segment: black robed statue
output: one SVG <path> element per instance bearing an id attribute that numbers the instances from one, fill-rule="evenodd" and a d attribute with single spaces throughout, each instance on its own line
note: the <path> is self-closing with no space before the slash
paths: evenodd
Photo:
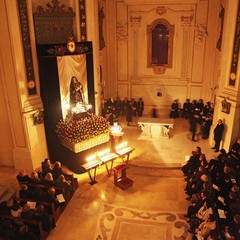
<path id="1" fill-rule="evenodd" d="M 83 86 L 74 75 L 71 80 L 70 87 L 70 104 L 71 108 L 76 106 L 78 104 L 76 103 L 80 103 L 84 104 L 84 91 Z"/>

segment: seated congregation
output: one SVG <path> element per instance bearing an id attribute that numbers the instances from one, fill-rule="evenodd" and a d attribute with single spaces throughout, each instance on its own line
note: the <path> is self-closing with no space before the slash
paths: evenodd
<path id="1" fill-rule="evenodd" d="M 30 176 L 22 169 L 16 177 L 19 184 L 20 188 L 16 195 L 13 197 L 11 206 L 6 202 L 2 202 L 0 206 L 0 239 L 46 239 L 52 229 L 54 229 L 60 216 L 76 190 L 78 186 L 78 180 L 71 174 L 67 174 L 62 168 L 60 162 L 51 163 L 49 159 L 45 159 L 42 163 L 42 168 L 38 172 L 33 171 Z"/>
<path id="2" fill-rule="evenodd" d="M 185 199 L 191 202 L 186 214 L 184 216 L 189 224 L 189 232 L 193 234 L 193 239 L 204 240 L 227 239 L 225 240 L 236 239 L 240 239 L 240 168 L 240 138 L 232 147 L 228 153 L 223 149 L 221 149 L 219 154 L 215 159 L 207 160 L 200 147 L 197 147 L 195 151 L 192 151 L 190 158 L 182 168 L 183 173 L 185 177 L 186 185 L 185 192 L 189 196 Z"/>

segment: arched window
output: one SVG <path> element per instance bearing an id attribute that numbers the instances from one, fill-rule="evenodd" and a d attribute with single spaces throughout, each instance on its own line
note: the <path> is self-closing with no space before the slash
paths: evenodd
<path id="1" fill-rule="evenodd" d="M 162 19 L 158 19 L 150 25 L 148 27 L 148 67 L 163 66 L 167 68 L 172 68 L 173 36 L 174 30 L 174 26 L 170 25 L 166 20 Z"/>

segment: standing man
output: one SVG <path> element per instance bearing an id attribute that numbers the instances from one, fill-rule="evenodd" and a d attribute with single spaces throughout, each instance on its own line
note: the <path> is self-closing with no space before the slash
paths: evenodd
<path id="1" fill-rule="evenodd" d="M 195 138 L 197 130 L 197 123 L 199 116 L 200 115 L 197 115 L 193 114 L 195 115 L 190 115 L 190 120 L 189 118 L 190 126 L 190 130 L 192 133 L 192 141 L 196 142 L 197 140 Z"/>
<path id="2" fill-rule="evenodd" d="M 222 139 L 222 135 L 224 128 L 224 127 L 223 123 L 221 119 L 219 119 L 217 124 L 214 130 L 214 138 L 215 144 L 213 148 L 211 149 L 215 149 L 215 152 L 219 152 L 220 143 Z"/>
<path id="3" fill-rule="evenodd" d="M 141 99 L 143 98 L 139 98 L 138 102 L 137 103 L 138 116 L 141 117 L 142 117 L 144 109 L 144 101 Z"/>

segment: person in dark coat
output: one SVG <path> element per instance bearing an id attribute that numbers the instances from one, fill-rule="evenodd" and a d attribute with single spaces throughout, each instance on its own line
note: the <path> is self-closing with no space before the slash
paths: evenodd
<path id="1" fill-rule="evenodd" d="M 22 225 L 19 230 L 17 234 L 17 239 L 20 240 L 38 240 L 41 238 L 39 237 L 33 233 L 34 232 L 29 231 L 29 229 L 27 225 Z"/>
<path id="2" fill-rule="evenodd" d="M 171 106 L 170 118 L 178 118 L 179 116 L 179 106 L 176 99 L 175 101 L 174 99 L 174 101 Z"/>
<path id="3" fill-rule="evenodd" d="M 196 134 L 197 129 L 197 125 L 199 117 L 199 115 L 195 115 L 195 114 L 191 116 L 189 121 L 190 123 L 190 130 L 192 133 L 192 141 L 196 142 L 195 136 Z"/>
<path id="4" fill-rule="evenodd" d="M 188 119 L 190 115 L 191 110 L 191 106 L 190 99 L 186 99 L 186 100 L 183 105 L 183 117 L 185 117 L 185 119 Z"/>
<path id="5" fill-rule="evenodd" d="M 133 115 L 133 102 L 129 102 L 128 107 L 127 105 L 126 116 L 127 125 L 130 126 L 131 121 L 132 123 Z"/>
<path id="6" fill-rule="evenodd" d="M 229 154 L 235 159 L 239 159 L 240 157 L 240 136 L 237 141 L 233 144 L 228 154 Z"/>
<path id="7" fill-rule="evenodd" d="M 215 152 L 219 152 L 220 143 L 222 139 L 222 135 L 223 133 L 224 127 L 223 123 L 221 119 L 219 119 L 217 124 L 214 130 L 214 138 L 215 144 L 213 148 L 211 149 L 215 149 Z"/>
<path id="8" fill-rule="evenodd" d="M 138 102 L 137 102 L 138 116 L 141 117 L 142 117 L 144 109 L 144 100 L 143 102 L 142 98 L 139 98 Z"/>
<path id="9" fill-rule="evenodd" d="M 43 229 L 46 232 L 50 232 L 55 226 L 55 224 L 52 218 L 47 212 L 44 207 L 44 205 L 40 204 L 42 205 L 38 205 L 35 212 L 34 219 L 39 220 L 37 221 L 41 221 Z"/>
<path id="10" fill-rule="evenodd" d="M 25 170 L 21 170 L 17 176 L 16 177 L 19 183 L 22 184 L 20 183 L 25 183 L 29 182 L 29 177 L 26 172 Z"/>
<path id="11" fill-rule="evenodd" d="M 203 123 L 202 122 L 203 126 L 203 139 L 208 139 L 210 130 L 212 123 L 212 115 L 211 115 L 207 117 L 206 117 Z"/>
<path id="12" fill-rule="evenodd" d="M 188 177 L 193 175 L 194 171 L 196 171 L 198 162 L 199 161 L 199 157 L 197 156 L 196 151 L 192 151 L 191 155 L 189 159 L 186 163 L 182 168 L 182 170 L 184 174 L 184 175 Z"/>

